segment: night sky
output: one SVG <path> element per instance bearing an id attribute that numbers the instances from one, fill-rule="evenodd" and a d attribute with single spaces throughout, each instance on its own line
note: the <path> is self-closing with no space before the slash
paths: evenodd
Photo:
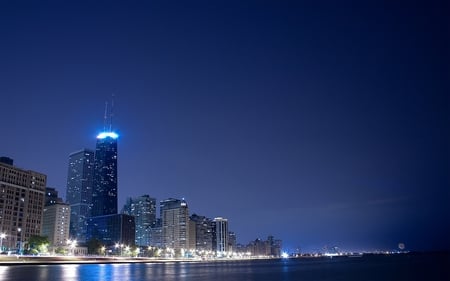
<path id="1" fill-rule="evenodd" d="M 115 95 L 113 127 L 119 134 L 119 209 L 129 196 L 148 194 L 159 201 L 170 197 L 187 199 L 191 213 L 213 217 L 226 217 L 240 244 L 271 235 L 283 240 L 285 250 L 319 251 L 326 246 L 337 246 L 343 249 L 395 249 L 401 241 L 410 250 L 450 249 L 450 113 L 450 8 L 446 1 L 163 1 L 29 1 L 0 1 L 0 155 L 12 157 L 16 166 L 48 174 L 48 186 L 54 187 L 65 197 L 69 153 L 85 148 L 94 148 L 97 134 L 102 130 L 105 102 Z"/>

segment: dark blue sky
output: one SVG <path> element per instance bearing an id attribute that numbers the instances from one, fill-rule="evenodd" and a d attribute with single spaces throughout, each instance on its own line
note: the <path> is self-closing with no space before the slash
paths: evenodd
<path id="1" fill-rule="evenodd" d="M 94 148 L 96 135 L 103 127 L 104 102 L 115 94 L 114 127 L 119 133 L 119 205 L 123 206 L 126 196 L 148 194 L 160 200 L 170 197 L 187 199 L 192 213 L 214 217 L 225 216 L 242 243 L 271 234 L 282 239 L 286 249 L 321 250 L 325 245 L 351 249 L 393 249 L 402 241 L 408 249 L 450 249 L 450 196 L 449 133 L 450 47 L 449 6 L 443 1 L 170 1 L 65 1 L 45 2 L 1 1 L 0 7 L 0 105 L 2 116 L 0 135 L 0 154 L 14 158 L 17 166 L 48 174 L 48 185 L 57 188 L 64 196 L 69 153 L 85 147 Z"/>

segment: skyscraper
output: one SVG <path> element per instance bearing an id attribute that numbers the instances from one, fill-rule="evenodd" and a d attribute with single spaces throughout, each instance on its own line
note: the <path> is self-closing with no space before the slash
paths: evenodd
<path id="1" fill-rule="evenodd" d="M 70 154 L 69 157 L 69 162 L 67 183 L 66 202 L 71 206 L 70 229 L 70 237 L 80 242 L 86 242 L 86 219 L 90 216 L 91 210 L 93 183 L 94 161 L 94 150 L 84 149 Z"/>
<path id="2" fill-rule="evenodd" d="M 189 218 L 188 207 L 186 201 L 177 199 L 170 198 L 160 202 L 161 217 L 162 223 L 162 238 L 163 246 L 171 248 L 177 251 L 183 249 L 187 250 L 189 247 Z"/>
<path id="3" fill-rule="evenodd" d="M 214 219 L 216 232 L 216 246 L 217 256 L 221 256 L 225 255 L 228 250 L 228 234 L 229 236 L 228 227 L 228 220 L 224 218 L 220 217 L 218 217 Z"/>
<path id="4" fill-rule="evenodd" d="M 195 232 L 196 235 L 195 240 L 195 249 L 198 250 L 209 251 L 216 250 L 215 238 L 214 236 L 215 232 L 214 225 L 215 225 L 211 219 L 204 216 L 200 216 L 196 214 L 190 216 L 191 221 L 195 222 L 196 231 Z"/>
<path id="5" fill-rule="evenodd" d="M 136 230 L 135 243 L 139 246 L 151 246 L 151 226 L 155 224 L 156 218 L 156 199 L 152 198 L 148 195 L 144 195 L 138 197 L 132 198 L 128 198 L 126 203 L 123 209 L 122 213 L 133 216 L 135 218 Z"/>
<path id="6" fill-rule="evenodd" d="M 43 213 L 42 234 L 43 236 L 47 236 L 52 247 L 58 247 L 65 246 L 66 242 L 69 238 L 70 211 L 70 205 L 65 203 L 60 202 L 45 206 Z"/>
<path id="7" fill-rule="evenodd" d="M 45 203 L 46 201 L 43 213 L 42 232 L 40 233 L 44 236 L 47 236 L 52 247 L 58 247 L 65 246 L 66 242 L 69 238 L 70 212 L 70 205 L 65 203 L 64 204 L 62 199 L 58 197 L 58 191 L 54 188 L 46 187 Z"/>
<path id="8" fill-rule="evenodd" d="M 106 132 L 107 110 L 105 110 L 105 131 L 99 134 L 97 138 L 94 160 L 92 203 L 91 215 L 87 222 L 87 240 L 97 239 L 108 246 L 118 243 L 123 244 L 134 245 L 135 241 L 135 220 L 133 216 L 122 214 L 118 214 L 118 197 L 117 162 L 117 143 L 118 135 L 112 131 L 112 122 L 110 118 L 109 130 Z M 112 111 L 109 116 L 112 117 Z"/>
<path id="9" fill-rule="evenodd" d="M 117 206 L 118 202 L 117 193 L 117 141 L 118 135 L 113 132 L 102 132 L 97 137 L 94 165 L 94 172 L 92 198 L 92 216 L 97 216 L 117 214 L 118 210 Z"/>

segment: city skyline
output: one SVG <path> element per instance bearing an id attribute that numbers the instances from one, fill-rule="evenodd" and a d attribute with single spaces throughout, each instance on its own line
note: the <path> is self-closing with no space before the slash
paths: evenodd
<path id="1" fill-rule="evenodd" d="M 435 1 L 382 3 L 378 1 L 360 3 L 325 1 L 319 3 L 240 1 L 214 2 L 204 1 L 164 3 L 154 2 L 111 2 L 17 3 L 7 1 L 0 3 L 0 93 L 4 120 L 0 133 L 0 156 L 13 157 L 15 165 L 47 175 L 47 186 L 56 188 L 65 199 L 68 159 L 71 152 L 86 148 L 94 150 L 96 137 L 104 127 L 103 104 L 114 94 L 114 129 L 120 137 L 117 194 L 119 211 L 127 198 L 148 194 L 159 201 L 168 198 L 186 198 L 190 212 L 203 216 L 227 218 L 240 243 L 271 235 L 281 239 L 286 250 L 318 251 L 327 246 L 348 249 L 394 249 L 402 242 L 407 250 L 449 249 L 450 194 L 449 69 L 450 65 L 447 4 Z"/>

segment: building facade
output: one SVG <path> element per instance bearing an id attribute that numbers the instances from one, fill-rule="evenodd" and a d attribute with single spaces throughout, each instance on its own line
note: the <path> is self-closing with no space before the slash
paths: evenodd
<path id="1" fill-rule="evenodd" d="M 93 180 L 94 162 L 94 150 L 85 149 L 69 154 L 69 163 L 67 181 L 66 202 L 71 206 L 70 231 L 70 237 L 82 243 L 86 241 L 87 222 L 86 221 L 89 216 L 90 218 L 92 199 Z"/>
<path id="2" fill-rule="evenodd" d="M 163 247 L 162 236 L 162 225 L 161 218 L 157 218 L 154 224 L 153 223 L 150 229 L 150 235 L 151 239 L 150 240 L 150 246 L 161 248 Z"/>
<path id="3" fill-rule="evenodd" d="M 103 132 L 98 135 L 96 144 L 94 164 L 93 190 L 92 193 L 92 216 L 104 216 L 118 213 L 118 199 L 117 194 L 118 190 L 117 183 L 117 141 L 118 135 L 113 132 Z"/>
<path id="4" fill-rule="evenodd" d="M 0 233 L 4 233 L 5 237 L 2 241 L 2 247 L 11 250 L 15 250 L 22 251 L 25 243 L 29 240 L 30 236 L 41 234 L 43 213 L 45 199 L 46 175 L 33 171 L 20 169 L 12 165 L 13 163 L 12 159 L 4 157 L 7 161 L 0 162 Z"/>
<path id="5" fill-rule="evenodd" d="M 87 223 L 87 236 L 86 234 L 87 241 L 94 239 L 100 240 L 101 243 L 106 246 L 112 246 L 116 244 L 131 246 L 135 245 L 135 224 L 134 217 L 129 215 L 121 214 L 114 214 L 110 215 L 92 217 L 88 218 Z"/>
<path id="6" fill-rule="evenodd" d="M 136 245 L 141 246 L 151 246 L 151 227 L 155 224 L 156 218 L 156 199 L 151 197 L 148 195 L 144 195 L 138 197 L 128 198 L 124 207 L 122 211 L 123 214 L 131 215 L 135 218 L 136 230 L 135 241 Z"/>
<path id="7" fill-rule="evenodd" d="M 204 216 L 196 215 L 198 214 L 194 214 L 190 216 L 190 220 L 194 222 L 196 230 L 195 233 L 195 249 L 199 251 L 212 251 L 216 249 L 216 244 L 214 234 L 215 233 L 213 220 Z"/>
<path id="8" fill-rule="evenodd" d="M 45 206 L 43 213 L 43 218 L 42 235 L 47 236 L 51 247 L 61 247 L 66 246 L 66 241 L 70 238 L 69 234 L 70 218 L 70 205 L 63 203 L 56 203 Z"/>
<path id="9" fill-rule="evenodd" d="M 228 228 L 228 220 L 224 218 L 220 217 L 218 217 L 214 219 L 215 226 L 216 242 L 216 251 L 218 256 L 223 256 L 227 254 L 228 250 L 228 237 L 229 233 Z"/>
<path id="10" fill-rule="evenodd" d="M 177 199 L 170 198 L 166 200 L 160 201 L 160 210 L 162 225 L 162 238 L 163 246 L 169 248 L 173 249 L 177 252 L 189 249 L 189 218 L 188 207 L 186 201 Z"/>

